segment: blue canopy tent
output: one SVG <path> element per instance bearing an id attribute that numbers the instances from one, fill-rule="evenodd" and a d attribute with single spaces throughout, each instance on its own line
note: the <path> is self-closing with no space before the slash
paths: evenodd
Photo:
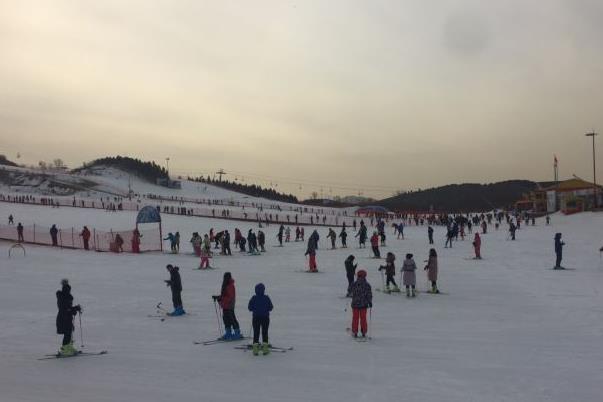
<path id="1" fill-rule="evenodd" d="M 158 207 L 150 206 L 146 206 L 141 209 L 137 215 L 136 222 L 136 226 L 137 230 L 139 224 L 155 223 L 159 223 L 159 232 L 161 240 L 162 238 L 162 233 L 161 216 Z M 161 247 L 161 251 L 163 251 L 163 241 L 160 240 Z"/>

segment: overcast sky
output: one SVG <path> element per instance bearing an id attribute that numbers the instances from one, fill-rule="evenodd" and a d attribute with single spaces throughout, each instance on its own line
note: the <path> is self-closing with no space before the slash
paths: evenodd
<path id="1" fill-rule="evenodd" d="M 58 1 L 0 0 L 0 153 L 23 164 L 62 157 L 72 168 L 97 157 L 121 154 L 164 163 L 168 156 L 173 174 L 212 172 L 223 166 L 231 179 L 273 181 L 282 190 L 306 195 L 322 186 L 325 194 L 389 195 L 396 189 L 414 189 L 459 182 L 487 182 L 517 178 L 551 180 L 553 154 L 557 154 L 562 178 L 575 174 L 592 180 L 592 144 L 583 134 L 593 128 L 603 133 L 603 0 L 426 0 L 216 1 L 148 0 Z M 599 138 L 599 155 L 603 155 L 603 134 Z M 603 182 L 603 168 L 597 172 Z"/>

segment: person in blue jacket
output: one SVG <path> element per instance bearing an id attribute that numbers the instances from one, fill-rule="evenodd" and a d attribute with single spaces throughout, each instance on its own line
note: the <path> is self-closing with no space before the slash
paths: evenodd
<path id="1" fill-rule="evenodd" d="M 265 288 L 264 284 L 260 283 L 255 286 L 255 295 L 249 300 L 248 309 L 252 312 L 253 340 L 252 350 L 256 357 L 259 353 L 259 341 L 260 329 L 262 336 L 262 351 L 263 355 L 267 355 L 270 351 L 268 340 L 269 317 L 270 313 L 273 309 L 273 305 L 270 298 L 265 293 Z"/>

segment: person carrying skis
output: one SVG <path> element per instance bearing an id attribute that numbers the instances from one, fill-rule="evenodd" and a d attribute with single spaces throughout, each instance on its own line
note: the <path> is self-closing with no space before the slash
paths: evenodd
<path id="1" fill-rule="evenodd" d="M 416 297 L 416 291 L 415 289 L 416 285 L 416 276 L 415 272 L 417 268 L 412 254 L 408 253 L 410 254 L 406 254 L 406 258 L 403 264 L 402 269 L 403 276 L 402 280 L 404 285 L 406 289 L 406 297 Z"/>
<path id="2" fill-rule="evenodd" d="M 565 269 L 561 266 L 562 256 L 562 252 L 563 246 L 566 244 L 561 240 L 562 234 L 560 233 L 556 233 L 554 239 L 554 245 L 556 257 L 556 261 L 554 269 Z"/>
<path id="3" fill-rule="evenodd" d="M 225 272 L 223 276 L 223 280 L 221 288 L 221 294 L 217 296 L 212 296 L 213 300 L 218 301 L 219 304 L 222 310 L 223 319 L 225 330 L 222 340 L 238 340 L 243 338 L 240 332 L 240 327 L 235 315 L 236 289 L 235 291 L 234 280 L 230 272 Z"/>
<path id="4" fill-rule="evenodd" d="M 355 276 L 355 271 L 357 267 L 357 264 L 354 264 L 355 256 L 353 255 L 349 255 L 346 259 L 344 265 L 345 265 L 346 275 L 348 282 L 347 292 L 346 297 L 350 297 L 352 296 L 351 289 L 354 282 Z"/>
<path id="5" fill-rule="evenodd" d="M 263 355 L 268 355 L 270 351 L 268 336 L 268 331 L 270 320 L 270 313 L 273 309 L 273 305 L 269 296 L 265 295 L 265 288 L 264 284 L 260 283 L 255 286 L 255 295 L 250 298 L 248 305 L 248 309 L 252 314 L 253 339 L 252 350 L 254 356 L 258 356 L 260 348 L 259 342 L 260 330 L 262 337 L 262 351 Z"/>
<path id="6" fill-rule="evenodd" d="M 333 229 L 329 227 L 329 231 L 327 236 L 326 237 L 331 240 L 332 249 L 336 249 L 336 241 L 337 235 Z"/>
<path id="7" fill-rule="evenodd" d="M 84 226 L 82 232 L 80 233 L 80 237 L 82 237 L 83 242 L 83 246 L 85 250 L 89 250 L 89 241 L 91 234 L 87 226 Z"/>
<path id="8" fill-rule="evenodd" d="M 73 297 L 71 294 L 71 288 L 67 279 L 61 279 L 61 289 L 56 292 L 58 312 L 56 319 L 57 334 L 63 335 L 62 345 L 59 351 L 59 356 L 72 356 L 78 353 L 73 344 L 72 335 L 74 328 L 73 321 L 75 314 L 83 312 L 80 305 L 73 306 Z"/>
<path id="9" fill-rule="evenodd" d="M 434 230 L 433 229 L 431 226 L 428 226 L 428 236 L 429 244 L 434 244 L 433 235 Z"/>
<path id="10" fill-rule="evenodd" d="M 358 335 L 359 323 L 362 338 L 366 337 L 368 330 L 367 320 L 366 317 L 368 308 L 372 308 L 372 292 L 370 284 L 366 281 L 366 271 L 361 269 L 357 273 L 357 279 L 354 283 L 351 288 L 352 297 L 351 306 L 353 310 L 352 324 L 351 328 L 353 337 L 357 339 Z"/>
<path id="11" fill-rule="evenodd" d="M 431 282 L 431 293 L 439 293 L 437 286 L 438 266 L 437 253 L 435 249 L 431 248 L 429 252 L 429 257 L 426 265 L 424 269 L 427 273 L 428 280 Z"/>
<path id="12" fill-rule="evenodd" d="M 172 313 L 168 313 L 168 315 L 173 316 L 180 316 L 185 314 L 181 297 L 182 288 L 181 279 L 179 272 L 179 267 L 168 264 L 166 267 L 170 275 L 170 280 L 165 280 L 166 286 L 170 287 L 172 295 L 172 299 L 174 310 Z"/>
<path id="13" fill-rule="evenodd" d="M 339 235 L 340 239 L 341 237 L 342 248 L 347 248 L 347 234 L 345 225 L 344 225 Z"/>
<path id="14" fill-rule="evenodd" d="M 374 258 L 382 258 L 380 257 L 379 244 L 379 239 L 378 235 L 376 231 L 374 231 L 373 235 L 372 235 L 370 240 L 373 253 L 374 253 Z"/>
<path id="15" fill-rule="evenodd" d="M 378 270 L 381 271 L 385 271 L 386 278 L 386 282 L 384 292 L 388 293 L 393 292 L 401 292 L 394 278 L 396 274 L 395 267 L 395 256 L 392 252 L 388 252 L 386 256 L 386 266 L 380 266 Z M 390 283 L 393 284 L 393 288 L 390 289 Z"/>
<path id="16" fill-rule="evenodd" d="M 478 232 L 476 232 L 475 235 L 473 243 L 475 255 L 475 258 L 473 259 L 481 259 L 481 240 L 480 236 Z"/>

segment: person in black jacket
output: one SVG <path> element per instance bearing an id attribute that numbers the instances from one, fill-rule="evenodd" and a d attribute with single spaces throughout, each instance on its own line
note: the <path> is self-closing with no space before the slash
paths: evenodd
<path id="1" fill-rule="evenodd" d="M 355 257 L 354 255 L 350 255 L 346 258 L 345 262 L 346 276 L 348 281 L 348 285 L 346 297 L 352 297 L 351 288 L 354 282 L 355 278 L 355 271 L 357 267 L 357 264 L 354 264 Z"/>
<path id="2" fill-rule="evenodd" d="M 58 233 L 58 230 L 55 224 L 53 224 L 49 232 L 52 240 L 52 246 L 58 246 L 58 241 L 57 237 Z"/>
<path id="3" fill-rule="evenodd" d="M 565 244 L 561 239 L 562 235 L 561 233 L 556 233 L 555 237 L 554 238 L 554 247 L 556 255 L 556 261 L 554 269 L 565 269 L 561 266 L 562 256 L 562 249 Z"/>
<path id="4" fill-rule="evenodd" d="M 62 345 L 60 349 L 59 354 L 63 356 L 72 356 L 78 353 L 73 345 L 72 334 L 74 329 L 73 320 L 74 317 L 77 313 L 82 311 L 80 305 L 73 306 L 73 297 L 71 294 L 71 288 L 67 279 L 62 279 L 61 282 L 62 289 L 56 292 L 58 312 L 56 319 L 57 334 L 62 334 L 63 338 Z"/>
<path id="5" fill-rule="evenodd" d="M 273 309 L 273 305 L 270 298 L 265 293 L 265 288 L 264 284 L 260 283 L 255 286 L 255 294 L 249 301 L 248 306 L 248 310 L 252 312 L 253 338 L 253 353 L 256 357 L 259 353 L 259 336 L 261 330 L 262 340 L 262 353 L 265 355 L 269 354 L 270 350 L 268 339 L 268 329 L 270 321 L 270 313 Z"/>
<path id="6" fill-rule="evenodd" d="M 370 284 L 366 280 L 366 270 L 359 270 L 357 274 L 357 280 L 352 286 L 352 299 L 351 306 L 353 310 L 352 328 L 351 328 L 353 337 L 357 338 L 358 334 L 359 324 L 363 339 L 367 335 L 368 329 L 366 317 L 367 309 L 372 307 L 372 292 Z"/>
<path id="7" fill-rule="evenodd" d="M 179 267 L 168 264 L 166 268 L 170 274 L 170 279 L 165 281 L 167 285 L 171 288 L 172 295 L 172 299 L 174 310 L 172 313 L 167 314 L 173 316 L 178 316 L 183 315 L 186 313 L 183 309 L 183 305 L 181 297 L 182 288 L 181 279 L 179 272 Z"/>

